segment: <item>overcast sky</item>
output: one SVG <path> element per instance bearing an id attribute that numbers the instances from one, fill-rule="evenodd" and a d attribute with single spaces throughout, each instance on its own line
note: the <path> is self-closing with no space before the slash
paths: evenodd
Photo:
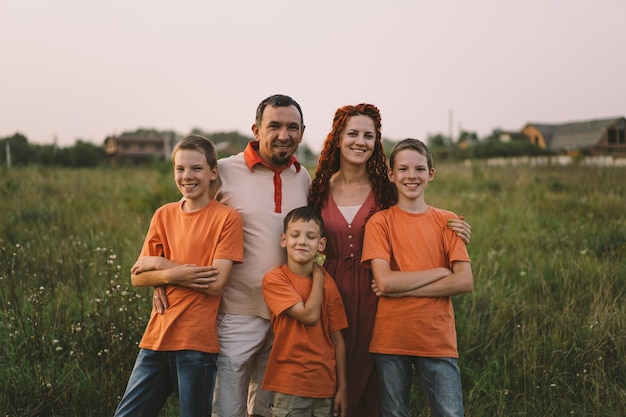
<path id="1" fill-rule="evenodd" d="M 52 143 L 55 136 L 61 146 L 73 145 L 78 138 L 100 144 L 107 136 L 142 127 L 189 133 L 195 126 L 209 132 L 236 130 L 249 135 L 257 103 L 273 93 L 289 94 L 302 105 L 306 124 L 305 143 L 318 151 L 330 128 L 335 109 L 343 105 L 367 102 L 377 105 L 382 112 L 383 136 L 394 140 L 409 137 L 424 139 L 439 132 L 448 135 L 451 124 L 455 138 L 461 128 L 484 137 L 494 129 L 519 130 L 529 121 L 555 123 L 626 115 L 626 0 L 467 0 L 463 1 L 337 0 L 292 1 L 260 0 L 199 1 L 173 0 L 0 0 L 0 138 L 19 132 L 35 143 Z"/>

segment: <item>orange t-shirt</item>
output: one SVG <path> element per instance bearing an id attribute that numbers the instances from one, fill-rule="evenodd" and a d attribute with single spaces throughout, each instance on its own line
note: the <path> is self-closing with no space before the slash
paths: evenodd
<path id="1" fill-rule="evenodd" d="M 213 200 L 205 207 L 193 213 L 187 213 L 182 210 L 182 201 L 167 204 L 157 209 L 152 220 L 140 255 L 162 256 L 179 264 L 211 265 L 214 259 L 227 259 L 236 262 L 243 262 L 243 227 L 241 217 L 237 211 Z M 162 315 L 153 310 L 139 347 L 159 351 L 193 350 L 210 353 L 220 352 L 216 319 L 221 296 L 211 296 L 201 292 L 174 285 L 167 285 L 167 295 L 169 306 Z"/>
<path id="2" fill-rule="evenodd" d="M 332 332 L 338 331 L 347 327 L 347 320 L 342 300 L 335 283 L 331 276 L 326 272 L 323 287 L 323 300 L 320 318 L 316 325 L 307 326 L 288 315 L 285 311 L 296 304 L 308 300 L 312 286 L 312 279 L 292 273 L 284 264 L 270 271 L 264 276 L 262 289 L 264 298 L 270 310 L 274 336 L 274 340 L 263 382 L 263 389 L 291 395 L 313 398 L 333 398 L 337 390 L 335 348 L 330 336 Z"/>
<path id="3" fill-rule="evenodd" d="M 389 261 L 391 269 L 397 271 L 417 271 L 443 267 L 451 268 L 454 261 L 470 261 L 464 242 L 450 230 L 446 226 L 448 219 L 458 218 L 450 211 L 429 207 L 425 212 L 416 214 L 403 211 L 395 205 L 388 209 L 374 214 L 366 224 L 362 257 L 362 262 L 369 266 L 372 259 L 381 259 Z M 450 296 L 433 298 L 408 296 L 402 298 L 380 297 L 369 352 L 387 354 L 432 357 L 458 357 L 454 313 Z"/>

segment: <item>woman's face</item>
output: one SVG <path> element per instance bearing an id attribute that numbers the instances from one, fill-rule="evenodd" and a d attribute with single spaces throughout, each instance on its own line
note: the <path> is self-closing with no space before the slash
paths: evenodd
<path id="1" fill-rule="evenodd" d="M 340 146 L 341 163 L 349 163 L 357 165 L 364 164 L 368 161 L 374 150 L 376 141 L 376 131 L 374 122 L 370 117 L 363 115 L 357 115 L 349 118 L 341 137 Z"/>

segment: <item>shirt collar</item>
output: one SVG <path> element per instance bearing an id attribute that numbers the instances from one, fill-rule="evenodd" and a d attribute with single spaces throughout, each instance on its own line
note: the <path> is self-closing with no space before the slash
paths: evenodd
<path id="1" fill-rule="evenodd" d="M 289 166 L 294 165 L 296 172 L 299 172 L 301 168 L 301 165 L 297 159 L 292 155 L 288 163 L 279 169 L 274 168 L 263 161 L 258 152 L 259 148 L 259 142 L 256 140 L 251 140 L 244 151 L 244 159 L 249 169 L 253 171 L 256 165 L 260 164 L 275 172 L 280 172 Z"/>

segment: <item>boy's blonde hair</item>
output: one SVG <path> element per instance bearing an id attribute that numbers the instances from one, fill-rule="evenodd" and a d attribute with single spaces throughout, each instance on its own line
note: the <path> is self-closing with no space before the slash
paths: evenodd
<path id="1" fill-rule="evenodd" d="M 184 137 L 175 145 L 171 156 L 172 164 L 174 161 L 175 155 L 178 150 L 193 150 L 198 151 L 204 154 L 208 164 L 211 168 L 217 166 L 217 152 L 215 146 L 211 140 L 203 136 L 193 134 Z"/>
<path id="2" fill-rule="evenodd" d="M 403 150 L 407 150 L 407 149 L 416 151 L 427 158 L 427 162 L 429 170 L 433 168 L 433 160 L 432 155 L 430 151 L 427 146 L 421 141 L 416 139 L 410 138 L 406 138 L 395 144 L 390 153 L 389 158 L 389 165 L 393 170 L 395 159 L 397 153 Z"/>

